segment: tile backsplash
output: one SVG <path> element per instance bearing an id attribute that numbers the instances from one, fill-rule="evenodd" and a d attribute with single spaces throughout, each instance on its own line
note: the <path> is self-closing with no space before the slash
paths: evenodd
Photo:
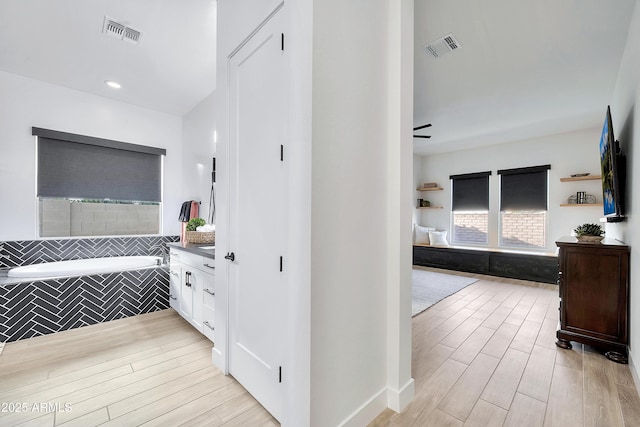
<path id="1" fill-rule="evenodd" d="M 88 238 L 49 240 L 9 241 L 0 241 L 0 267 L 11 267 L 66 260 L 118 256 L 153 255 L 160 255 L 162 250 L 152 247 L 171 242 L 179 242 L 179 236 L 137 236 L 135 237 Z"/>

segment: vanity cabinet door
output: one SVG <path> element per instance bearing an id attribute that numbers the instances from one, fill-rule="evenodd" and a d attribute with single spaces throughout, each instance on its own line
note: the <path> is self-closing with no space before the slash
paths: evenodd
<path id="1" fill-rule="evenodd" d="M 193 314 L 193 294 L 192 287 L 193 277 L 191 270 L 194 270 L 188 266 L 182 266 L 181 271 L 180 311 L 180 312 L 185 319 L 191 323 L 191 319 Z"/>
<path id="2" fill-rule="evenodd" d="M 173 308 L 196 329 L 213 342 L 215 338 L 215 268 L 212 259 L 180 251 L 171 250 L 170 291 L 170 303 Z"/>
<path id="3" fill-rule="evenodd" d="M 191 294 L 191 315 L 189 321 L 198 331 L 202 332 L 203 324 L 202 325 L 203 317 L 202 311 L 203 307 L 203 291 L 205 284 L 205 274 L 201 271 L 190 266 L 186 266 L 186 277 L 188 277 L 190 286 L 188 287 Z"/>

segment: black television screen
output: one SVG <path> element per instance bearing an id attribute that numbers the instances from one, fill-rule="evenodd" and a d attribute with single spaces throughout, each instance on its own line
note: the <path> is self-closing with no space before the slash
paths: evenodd
<path id="1" fill-rule="evenodd" d="M 622 205 L 622 198 L 620 182 L 619 155 L 617 144 L 614 138 L 610 107 L 608 106 L 599 146 L 601 165 L 604 215 L 610 219 L 619 218 L 623 216 Z"/>

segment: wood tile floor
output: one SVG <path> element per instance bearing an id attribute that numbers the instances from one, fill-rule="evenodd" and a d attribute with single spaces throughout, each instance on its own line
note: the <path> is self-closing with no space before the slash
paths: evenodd
<path id="1" fill-rule="evenodd" d="M 6 344 L 0 359 L 0 427 L 21 425 L 36 426 L 179 426 L 272 426 L 279 425 L 232 377 L 224 375 L 211 364 L 211 342 L 197 332 L 171 309 Z"/>
<path id="2" fill-rule="evenodd" d="M 573 350 L 561 350 L 554 345 L 558 309 L 557 291 L 524 285 L 517 281 L 479 276 L 480 280 L 437 304 L 413 319 L 413 372 L 416 388 L 415 400 L 399 415 L 388 409 L 373 422 L 371 426 L 559 426 L 568 427 L 591 426 L 640 426 L 640 401 L 627 366 L 610 362 L 592 348 L 575 345 Z M 148 425 L 171 426 L 271 426 L 279 424 L 232 378 L 223 376 L 210 362 L 211 343 L 171 310 L 159 312 L 6 344 L 0 358 L 0 404 L 14 404 L 14 408 L 0 407 L 0 426 L 92 426 L 96 425 L 119 426 Z M 17 414 L 15 404 L 26 403 L 26 412 Z"/>
<path id="3" fill-rule="evenodd" d="M 585 426 L 620 427 L 640 426 L 640 400 L 628 366 L 611 362 L 592 348 L 575 343 L 572 351 L 555 347 L 555 333 L 558 321 L 558 291 L 531 286 L 524 286 L 518 283 L 536 284 L 484 276 L 458 273 L 465 276 L 480 277 L 479 281 L 440 302 L 413 318 L 413 340 L 412 371 L 415 382 L 415 398 L 400 415 L 387 409 L 370 426 L 479 426 L 483 427 L 504 426 L 552 426 L 575 427 Z M 434 269 L 425 269 L 452 274 L 457 273 Z"/>

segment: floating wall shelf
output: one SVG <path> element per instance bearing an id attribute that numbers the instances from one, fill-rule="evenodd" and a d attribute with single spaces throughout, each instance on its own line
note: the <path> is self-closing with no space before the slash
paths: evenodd
<path id="1" fill-rule="evenodd" d="M 595 180 L 601 180 L 601 176 L 599 175 L 587 175 L 589 176 L 574 177 L 570 177 L 560 178 L 560 181 L 563 182 L 582 181 Z"/>
<path id="2" fill-rule="evenodd" d="M 564 207 L 590 207 L 603 206 L 603 204 L 602 203 L 586 204 L 580 204 L 575 203 L 571 204 L 562 204 L 559 206 Z"/>

